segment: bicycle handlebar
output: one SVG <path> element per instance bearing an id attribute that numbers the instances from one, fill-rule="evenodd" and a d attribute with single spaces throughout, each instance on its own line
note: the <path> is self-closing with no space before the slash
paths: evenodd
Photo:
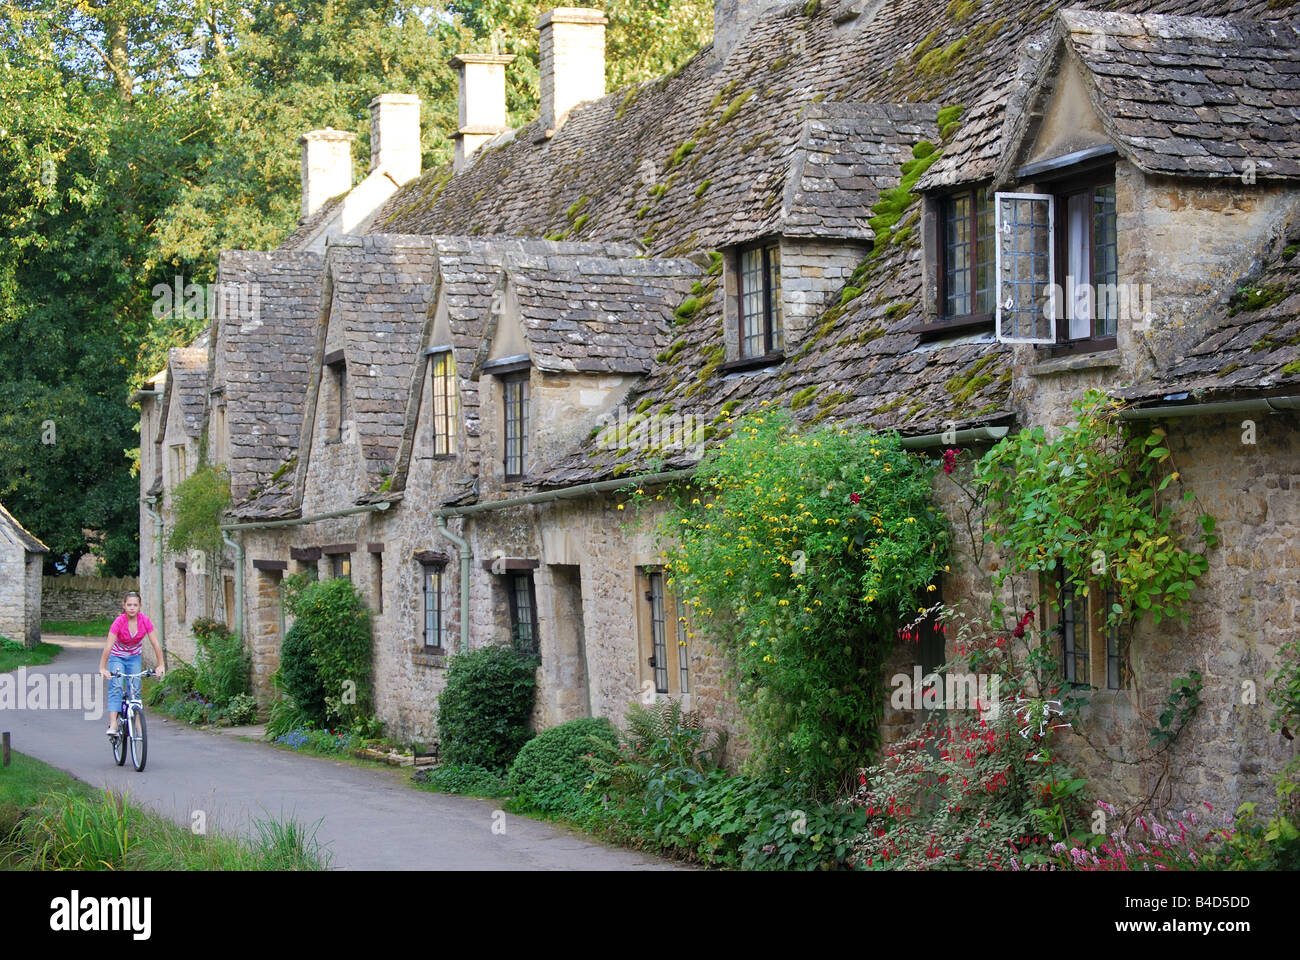
<path id="1" fill-rule="evenodd" d="M 149 677 L 156 676 L 155 670 L 151 669 L 141 673 L 129 674 L 125 674 L 118 672 L 114 672 L 110 674 L 110 677 L 117 678 L 126 678 Z"/>

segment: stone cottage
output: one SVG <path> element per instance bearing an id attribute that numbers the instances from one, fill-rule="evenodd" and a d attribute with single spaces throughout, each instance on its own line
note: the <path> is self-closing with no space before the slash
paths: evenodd
<path id="1" fill-rule="evenodd" d="M 508 638 L 540 652 L 537 725 L 593 714 L 617 718 L 643 693 L 682 698 L 716 725 L 736 729 L 721 667 L 667 588 L 650 518 L 634 524 L 618 509 L 627 488 L 684 479 L 729 417 L 772 403 L 800 420 L 899 430 L 910 449 L 983 448 L 1014 429 L 1065 424 L 1071 403 L 1092 387 L 1132 402 L 1125 417 L 1163 421 L 1182 479 L 1219 523 L 1221 543 L 1192 597 L 1189 621 L 1112 637 L 1101 629 L 1103 590 L 1061 599 L 1060 658 L 1071 681 L 1092 688 L 1086 730 L 1063 735 L 1066 750 L 1106 795 L 1236 803 L 1270 794 L 1269 775 L 1294 749 L 1268 732 L 1267 708 L 1239 696 L 1244 681 L 1262 685 L 1300 610 L 1295 410 L 1300 389 L 1300 280 L 1291 265 L 1300 246 L 1300 34 L 1268 0 L 1083 4 L 1064 10 L 1029 2 L 927 4 L 917 0 L 717 1 L 715 41 L 674 75 L 605 94 L 601 13 L 560 7 L 541 17 L 542 103 L 537 121 L 506 131 L 500 59 L 464 54 L 456 162 L 405 183 L 372 211 L 323 226 L 315 198 L 348 188 L 352 174 L 305 159 L 319 139 L 304 138 L 304 223 L 279 251 L 223 253 L 219 282 L 260 284 L 259 314 L 213 322 L 204 413 L 209 458 L 230 465 L 237 497 L 228 526 L 226 612 L 251 640 L 261 696 L 284 634 L 278 584 L 285 571 L 351 577 L 374 613 L 377 713 L 397 735 L 428 739 L 449 655 Z M 1203 700 L 1173 771 L 1131 763 L 1174 679 L 1194 668 L 1205 676 Z M 959 550 L 941 588 L 950 602 L 982 597 L 988 575 Z M 1035 585 L 1039 616 L 1054 623 L 1051 582 Z M 147 477 L 166 501 L 168 478 L 159 452 Z M 145 403 L 154 434 L 173 416 Z M 894 732 L 915 718 L 889 717 Z"/>
<path id="2" fill-rule="evenodd" d="M 0 504 L 0 636 L 32 646 L 41 640 L 41 599 L 44 556 L 49 549 L 28 531 Z"/>

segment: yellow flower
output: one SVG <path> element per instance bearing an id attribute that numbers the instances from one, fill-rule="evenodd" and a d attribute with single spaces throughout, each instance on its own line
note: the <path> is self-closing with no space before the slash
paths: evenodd
<path id="1" fill-rule="evenodd" d="M 624 509 L 624 505 L 622 504 L 618 504 L 616 508 L 620 511 Z"/>
<path id="2" fill-rule="evenodd" d="M 785 599 L 782 599 L 777 602 L 781 606 L 789 606 L 789 601 Z"/>
<path id="3" fill-rule="evenodd" d="M 914 517 L 907 517 L 904 522 L 909 523 L 914 523 L 916 522 Z"/>
<path id="4" fill-rule="evenodd" d="M 937 588 L 932 584 L 927 586 L 927 592 L 934 592 Z"/>

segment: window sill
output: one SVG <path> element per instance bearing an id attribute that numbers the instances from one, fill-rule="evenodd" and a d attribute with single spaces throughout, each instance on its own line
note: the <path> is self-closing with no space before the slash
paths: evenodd
<path id="1" fill-rule="evenodd" d="M 413 664 L 427 666 L 437 668 L 445 668 L 447 665 L 447 656 L 445 652 L 438 653 L 432 652 L 433 648 L 429 650 L 423 650 L 413 651 L 411 655 L 411 660 Z"/>
<path id="2" fill-rule="evenodd" d="M 755 357 L 748 357 L 726 362 L 720 365 L 716 370 L 721 374 L 746 371 L 764 368 L 777 365 L 784 362 L 786 358 L 784 352 L 774 352 Z"/>
<path id="3" fill-rule="evenodd" d="M 915 325 L 904 332 L 918 334 L 923 341 L 937 339 L 947 336 L 985 330 L 992 331 L 995 325 L 994 318 L 989 315 L 975 315 L 977 316 L 955 318 L 951 320 L 942 320 L 936 319 Z"/>
<path id="4" fill-rule="evenodd" d="M 1095 352 L 1078 352 L 1057 356 L 1050 356 L 1033 366 L 1029 372 L 1031 376 L 1041 377 L 1073 372 L 1081 372 L 1093 370 L 1111 370 L 1121 368 L 1122 360 L 1120 352 L 1112 346 L 1109 350 L 1103 347 Z"/>

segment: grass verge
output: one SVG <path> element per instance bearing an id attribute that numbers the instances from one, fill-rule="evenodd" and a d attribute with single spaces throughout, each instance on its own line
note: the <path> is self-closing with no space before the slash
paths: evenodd
<path id="1" fill-rule="evenodd" d="M 15 641 L 0 638 L 0 673 L 10 672 L 22 666 L 32 666 L 49 664 L 62 649 L 59 645 L 42 642 L 30 649 Z"/>
<path id="2" fill-rule="evenodd" d="M 41 627 L 43 634 L 59 634 L 69 636 L 97 636 L 105 639 L 114 619 L 106 617 L 85 621 L 43 621 Z"/>

